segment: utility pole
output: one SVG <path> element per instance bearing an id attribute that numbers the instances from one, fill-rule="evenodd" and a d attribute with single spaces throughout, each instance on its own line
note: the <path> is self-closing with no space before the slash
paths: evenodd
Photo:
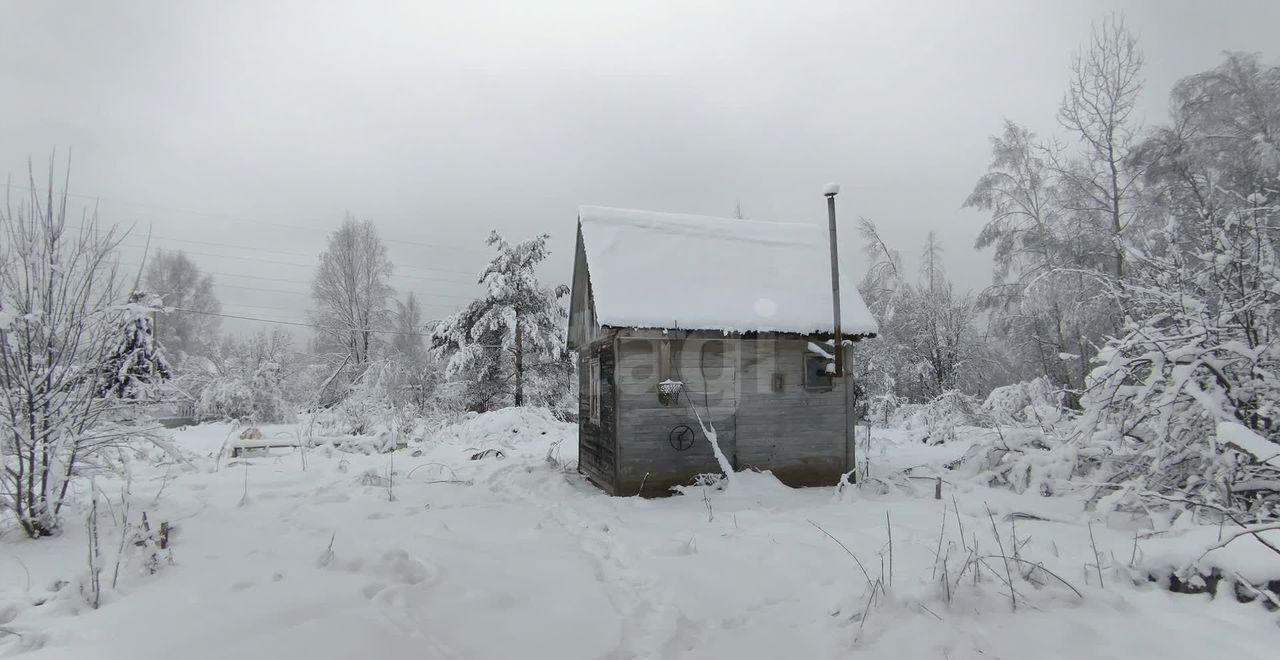
<path id="1" fill-rule="evenodd" d="M 829 223 L 829 234 L 833 300 L 833 309 L 834 327 L 833 334 L 835 370 L 834 376 L 838 378 L 844 376 L 844 365 L 841 326 L 841 317 L 839 272 L 835 202 L 835 198 L 840 189 L 838 184 L 828 183 L 824 191 L 826 197 Z"/>

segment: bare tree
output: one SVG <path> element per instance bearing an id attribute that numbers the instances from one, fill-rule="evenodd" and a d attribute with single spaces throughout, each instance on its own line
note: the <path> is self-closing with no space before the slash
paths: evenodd
<path id="1" fill-rule="evenodd" d="M 1137 176 L 1126 167 L 1137 131 L 1132 118 L 1136 102 L 1143 86 L 1141 71 L 1144 61 L 1135 36 L 1128 29 L 1122 16 L 1112 15 L 1093 27 L 1089 50 L 1074 56 L 1071 66 L 1072 77 L 1058 115 L 1060 124 L 1078 137 L 1083 147 L 1083 161 L 1059 167 L 1066 182 L 1070 183 L 1074 209 L 1111 240 L 1108 272 L 1117 280 L 1123 277 L 1125 264 L 1124 233 L 1136 212 L 1130 203 Z"/>
<path id="2" fill-rule="evenodd" d="M 61 195 L 55 195 L 52 160 L 44 196 L 38 189 L 33 169 L 29 169 L 30 196 L 17 202 L 9 199 L 0 211 L 0 509 L 10 509 L 25 533 L 33 538 L 55 534 L 71 478 L 106 447 L 117 445 L 125 433 L 107 418 L 114 401 L 102 395 L 101 376 L 118 344 L 124 306 L 113 253 L 121 237 L 112 229 L 99 229 L 95 213 L 84 216 L 75 230 L 67 225 L 66 181 Z"/>
<path id="3" fill-rule="evenodd" d="M 144 283 L 146 292 L 160 297 L 164 309 L 156 319 L 155 336 L 179 365 L 187 355 L 210 355 L 215 347 L 220 320 L 221 305 L 214 292 L 212 276 L 202 273 L 196 264 L 182 251 L 162 251 L 152 257 L 145 274 Z"/>
<path id="4" fill-rule="evenodd" d="M 385 248 L 372 222 L 347 215 L 338 230 L 329 236 L 328 249 L 320 256 L 320 264 L 313 282 L 313 301 L 316 307 L 311 313 L 313 322 L 318 326 L 317 337 L 318 348 L 343 364 L 349 378 L 348 384 L 362 376 L 375 350 L 379 331 L 386 329 L 389 322 L 388 299 L 393 290 L 388 282 L 393 269 Z"/>
<path id="5" fill-rule="evenodd" d="M 989 211 L 992 216 L 976 241 L 976 248 L 995 248 L 995 282 L 983 294 L 978 303 L 991 313 L 992 330 L 1008 340 L 1006 344 L 1022 367 L 1022 378 L 1042 373 L 1069 391 L 1068 403 L 1076 406 L 1099 345 L 1118 328 L 1121 308 L 1116 298 L 1101 294 L 1110 289 L 1101 280 L 1118 281 L 1127 276 L 1126 251 L 1142 240 L 1141 232 L 1131 231 L 1131 225 L 1140 218 L 1140 168 L 1133 166 L 1137 127 L 1132 114 L 1142 85 L 1143 56 L 1122 17 L 1112 16 L 1094 26 L 1089 47 L 1072 58 L 1070 82 L 1058 112 L 1059 123 L 1070 132 L 1080 150 L 1074 156 L 1065 145 L 1039 143 L 1027 129 L 1007 121 L 1002 135 L 992 138 L 993 161 L 986 175 L 980 178 L 964 205 Z"/>
<path id="6" fill-rule="evenodd" d="M 399 388 L 408 393 L 408 401 L 420 410 L 426 409 L 439 381 L 439 369 L 427 349 L 425 338 L 428 332 L 422 309 L 415 295 L 411 291 L 404 301 L 395 300 L 395 309 L 392 315 L 393 332 L 391 348 L 396 365 L 395 371 L 400 381 Z"/>
<path id="7" fill-rule="evenodd" d="M 942 244 L 937 237 L 936 231 L 932 230 L 927 233 L 925 244 L 921 252 L 921 259 L 920 274 L 922 286 L 931 292 L 937 291 L 942 286 L 947 284 L 942 261 L 944 249 Z"/>
<path id="8" fill-rule="evenodd" d="M 883 332 L 876 340 L 859 347 L 860 364 L 873 400 L 888 396 L 921 401 L 958 389 L 971 392 L 979 391 L 983 371 L 988 371 L 985 343 L 976 330 L 976 309 L 971 296 L 956 294 L 942 264 L 943 245 L 931 231 L 922 250 L 918 284 L 905 281 L 899 252 L 887 246 L 872 220 L 862 219 L 859 227 L 871 265 L 860 289 L 873 312 L 882 323 Z"/>

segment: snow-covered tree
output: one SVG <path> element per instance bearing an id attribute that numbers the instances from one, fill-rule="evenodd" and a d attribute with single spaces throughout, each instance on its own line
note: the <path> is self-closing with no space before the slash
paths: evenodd
<path id="1" fill-rule="evenodd" d="M 1084 402 L 1083 439 L 1108 450 L 1092 454 L 1107 487 L 1098 492 L 1103 504 L 1146 510 L 1188 500 L 1248 517 L 1280 517 L 1280 415 L 1280 68 L 1263 68 L 1255 56 L 1232 54 L 1221 67 L 1181 80 L 1172 93 L 1172 122 L 1156 130 L 1138 149 L 1153 230 L 1127 252 L 1128 273 L 1110 291 L 1129 314 L 1122 330 L 1105 346 Z"/>
<path id="2" fill-rule="evenodd" d="M 198 407 L 201 418 L 241 420 L 252 423 L 275 423 L 288 421 L 293 417 L 298 398 L 292 387 L 298 369 L 292 336 L 278 329 L 269 332 L 265 331 L 243 338 L 226 337 L 218 346 L 213 357 L 207 361 Z"/>
<path id="3" fill-rule="evenodd" d="M 877 398 L 890 397 L 919 402 L 932 399 L 954 389 L 973 394 L 985 393 L 987 384 L 982 375 L 990 372 L 990 359 L 976 325 L 976 310 L 971 296 L 955 293 L 942 265 L 942 245 L 930 231 L 921 255 L 921 266 L 917 283 L 909 281 L 903 275 L 900 255 L 883 240 L 873 222 L 863 219 L 859 226 L 870 267 L 860 289 L 872 311 L 881 322 L 882 333 L 878 338 L 856 348 L 856 369 L 875 406 Z"/>
<path id="4" fill-rule="evenodd" d="M 1083 237 L 1096 237 L 1098 252 L 1089 256 L 1100 262 L 1099 268 L 1117 280 L 1124 278 L 1127 234 L 1137 215 L 1137 171 L 1130 167 L 1130 157 L 1138 130 L 1134 117 L 1136 103 L 1143 86 L 1141 75 L 1144 60 L 1135 36 L 1127 29 L 1123 16 L 1111 15 L 1093 27 L 1089 47 L 1072 58 L 1069 88 L 1058 112 L 1059 123 L 1076 138 L 1081 148 L 1077 157 L 1056 166 L 1060 187 L 1070 202 L 1066 210 L 1086 232 Z"/>
<path id="5" fill-rule="evenodd" d="M 964 205 L 987 211 L 992 215 L 975 242 L 976 249 L 993 249 L 994 283 L 978 297 L 979 308 L 989 315 L 989 329 L 1010 351 L 1020 381 L 1043 375 L 1059 386 L 1077 392 L 1083 388 L 1091 351 L 1082 339 L 1101 336 L 1100 328 L 1114 312 L 1108 301 L 1098 302 L 1086 274 L 1092 270 L 1076 235 L 1065 219 L 1065 210 L 1051 165 L 1050 148 L 1040 144 L 1030 130 L 1008 121 L 1001 135 L 991 138 L 993 159 L 987 173 L 981 177 Z"/>
<path id="6" fill-rule="evenodd" d="M 1067 401 L 1073 405 L 1084 386 L 1091 359 L 1108 335 L 1116 330 L 1121 313 L 1114 298 L 1097 294 L 1126 274 L 1125 251 L 1141 238 L 1141 199 L 1137 168 L 1132 164 L 1137 130 L 1133 112 L 1141 87 L 1142 54 L 1122 18 L 1112 16 L 1094 27 L 1089 47 L 1072 59 L 1070 82 L 1057 116 L 1073 141 L 1067 145 L 1039 143 L 1029 130 L 1007 121 L 1001 135 L 992 139 L 993 160 L 987 174 L 980 178 L 964 205 L 990 212 L 991 217 L 976 241 L 976 248 L 995 248 L 995 278 L 992 286 L 980 296 L 979 307 L 991 313 L 991 330 L 1013 349 L 1023 379 L 1043 374 L 1072 394 Z"/>
<path id="7" fill-rule="evenodd" d="M 429 353 L 426 343 L 428 329 L 421 307 L 413 293 L 409 293 L 404 301 L 396 300 L 392 318 L 392 335 L 389 358 L 392 364 L 385 370 L 388 378 L 394 380 L 393 397 L 397 405 L 410 406 L 420 413 L 430 408 L 441 379 L 440 368 L 437 360 Z"/>
<path id="8" fill-rule="evenodd" d="M 182 251 L 160 251 L 152 256 L 145 274 L 144 285 L 146 290 L 159 297 L 163 309 L 157 314 L 155 334 L 175 363 L 180 367 L 188 355 L 209 355 L 215 347 L 220 320 L 217 315 L 222 309 L 214 292 L 212 276 L 201 273 L 197 265 Z"/>
<path id="9" fill-rule="evenodd" d="M 884 421 L 897 404 L 897 400 L 903 390 L 901 384 L 909 380 L 906 358 L 901 345 L 887 336 L 896 321 L 896 311 L 903 298 L 904 283 L 900 253 L 885 242 L 871 219 L 859 218 L 859 232 L 863 240 L 863 253 L 867 257 L 868 269 L 858 288 L 870 310 L 881 326 L 881 335 L 874 340 L 855 344 L 853 364 L 857 382 L 862 386 L 869 401 L 871 418 Z"/>
<path id="10" fill-rule="evenodd" d="M 411 361 L 420 361 L 426 353 L 426 326 L 421 307 L 414 293 L 410 292 L 404 301 L 394 300 L 395 308 L 392 314 L 392 350 L 395 355 Z"/>
<path id="11" fill-rule="evenodd" d="M 379 347 L 380 331 L 386 330 L 390 322 L 388 304 L 392 289 L 389 283 L 392 267 L 386 248 L 372 222 L 348 215 L 338 230 L 330 235 L 327 250 L 320 256 L 320 264 L 313 282 L 312 298 L 315 306 L 311 313 L 312 320 L 318 327 L 316 338 L 316 351 L 329 357 L 334 369 L 342 371 L 333 394 L 338 396 L 361 377 Z"/>
<path id="12" fill-rule="evenodd" d="M 171 379 L 173 374 L 161 345 L 155 337 L 153 316 L 158 310 L 159 298 L 141 291 L 133 291 L 123 309 L 120 334 L 115 347 L 105 364 L 101 387 L 102 395 L 131 400 L 145 400 L 157 397 L 161 385 Z"/>
<path id="13" fill-rule="evenodd" d="M 568 286 L 546 287 L 538 281 L 535 270 L 548 254 L 545 234 L 514 245 L 507 243 L 495 230 L 487 242 L 498 253 L 480 274 L 479 283 L 485 287 L 485 294 L 461 311 L 437 323 L 433 330 L 432 353 L 445 361 L 445 375 L 448 380 L 465 383 L 465 400 L 471 409 L 488 410 L 510 405 L 539 405 L 559 409 L 567 408 L 565 401 L 571 391 L 572 362 L 563 341 L 568 316 L 564 301 L 569 293 Z"/>
<path id="14" fill-rule="evenodd" d="M 0 510 L 10 511 L 25 534 L 34 538 L 56 533 L 71 479 L 98 460 L 105 450 L 119 446 L 132 431 L 113 422 L 109 413 L 118 403 L 104 395 L 103 374 L 118 366 L 121 331 L 128 319 L 123 312 L 122 288 L 113 257 L 121 236 L 112 228 L 101 228 L 92 214 L 80 221 L 79 227 L 67 224 L 67 194 L 55 195 L 52 163 L 49 178 L 42 191 L 31 172 L 28 198 L 0 208 Z"/>

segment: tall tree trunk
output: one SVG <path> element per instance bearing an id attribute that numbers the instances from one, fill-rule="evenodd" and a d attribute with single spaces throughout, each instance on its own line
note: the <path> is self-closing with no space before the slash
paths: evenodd
<path id="1" fill-rule="evenodd" d="M 1111 211 L 1112 229 L 1115 241 L 1114 274 L 1116 281 L 1122 280 L 1124 275 L 1124 251 L 1122 237 L 1123 227 L 1121 209 L 1121 197 L 1122 193 L 1119 178 L 1119 170 L 1114 148 L 1110 142 L 1111 136 L 1109 131 L 1109 143 L 1108 147 L 1111 191 Z"/>
<path id="2" fill-rule="evenodd" d="M 514 397 L 516 406 L 524 406 L 523 380 L 523 332 L 522 315 L 517 308 L 515 323 L 515 393 Z"/>

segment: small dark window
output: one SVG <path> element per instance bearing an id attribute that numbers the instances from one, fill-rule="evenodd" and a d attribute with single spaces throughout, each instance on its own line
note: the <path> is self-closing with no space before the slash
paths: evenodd
<path id="1" fill-rule="evenodd" d="M 828 371 L 828 367 L 832 364 L 831 360 L 819 355 L 808 354 L 804 355 L 804 386 L 807 390 L 818 391 L 830 391 L 833 387 L 833 375 Z"/>
<path id="2" fill-rule="evenodd" d="M 596 424 L 600 424 L 601 392 L 601 383 L 600 362 L 599 358 L 591 358 L 588 363 L 589 374 L 588 379 L 588 416 L 590 421 Z"/>

